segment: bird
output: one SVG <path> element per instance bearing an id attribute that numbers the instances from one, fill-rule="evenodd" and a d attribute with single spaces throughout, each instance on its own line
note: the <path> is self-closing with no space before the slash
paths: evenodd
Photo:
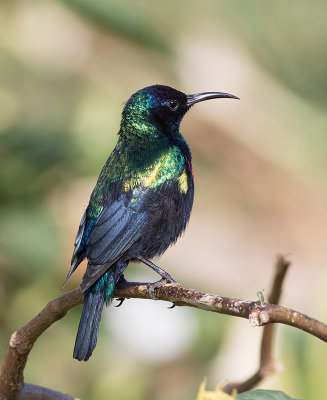
<path id="1" fill-rule="evenodd" d="M 102 169 L 78 228 L 70 268 L 64 286 L 83 260 L 87 258 L 87 267 L 80 286 L 84 293 L 84 303 L 75 343 L 73 357 L 80 361 L 88 361 L 96 346 L 102 312 L 105 302 L 108 306 L 114 297 L 114 291 L 117 284 L 124 281 L 124 272 L 130 262 L 141 262 L 156 271 L 163 278 L 152 285 L 168 282 L 175 282 L 169 274 L 151 261 L 164 253 L 170 245 L 174 244 L 184 231 L 190 218 L 194 196 L 194 178 L 191 151 L 186 141 L 180 132 L 180 124 L 187 111 L 196 103 L 211 99 L 222 98 L 238 99 L 237 96 L 221 92 L 207 92 L 188 95 L 169 86 L 156 84 L 142 89 L 133 94 L 124 105 L 117 143 Z"/>

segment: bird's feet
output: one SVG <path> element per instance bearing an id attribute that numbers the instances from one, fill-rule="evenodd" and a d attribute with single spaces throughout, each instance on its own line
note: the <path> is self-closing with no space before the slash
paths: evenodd
<path id="1" fill-rule="evenodd" d="M 175 283 L 175 280 L 168 274 L 167 274 L 169 278 L 163 278 L 160 280 L 149 284 L 148 289 L 148 293 L 150 298 L 154 300 L 159 300 L 159 298 L 154 295 L 154 291 L 158 288 L 165 284 L 174 283 Z M 169 307 L 169 308 L 173 308 L 174 306 L 173 304 L 173 307 Z"/>
<path id="2" fill-rule="evenodd" d="M 164 270 L 147 259 L 142 256 L 139 256 L 135 259 L 137 259 L 143 263 L 148 266 L 156 272 L 162 277 L 162 279 L 149 285 L 148 290 L 149 297 L 154 300 L 158 300 L 158 298 L 154 296 L 153 291 L 157 288 L 166 283 L 175 283 L 175 280 Z M 176 306 L 173 304 L 170 308 L 174 308 Z"/>

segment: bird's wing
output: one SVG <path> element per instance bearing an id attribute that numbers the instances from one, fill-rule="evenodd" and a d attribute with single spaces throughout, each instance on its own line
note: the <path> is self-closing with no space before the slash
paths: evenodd
<path id="1" fill-rule="evenodd" d="M 153 165 L 146 170 L 144 174 L 137 175 L 134 179 L 126 177 L 120 181 L 120 186 L 107 188 L 108 178 L 108 168 L 104 168 L 100 175 L 98 182 L 92 194 L 90 202 L 85 215 L 82 219 L 75 243 L 75 248 L 72 260 L 72 265 L 67 277 L 66 281 L 84 258 L 88 258 L 89 263 L 81 285 L 82 290 L 88 288 L 141 237 L 149 218 L 149 213 L 144 205 L 160 187 L 183 176 L 185 165 L 185 159 L 178 147 L 173 147 L 161 155 Z M 109 195 L 104 199 L 104 193 Z"/>
<path id="2" fill-rule="evenodd" d="M 83 239 L 86 235 L 85 229 L 87 224 L 87 211 L 85 211 L 81 220 L 75 240 L 74 247 L 74 251 L 71 262 L 71 266 L 66 278 L 65 283 L 64 281 L 63 287 L 66 285 L 71 276 L 75 270 L 83 260 L 85 257 L 85 253 L 83 243 Z"/>
<path id="3" fill-rule="evenodd" d="M 85 290 L 89 287 L 117 260 L 140 238 L 148 220 L 148 212 L 142 207 L 149 195 L 149 189 L 145 187 L 140 186 L 121 194 L 118 199 L 105 206 L 99 218 L 93 225 L 86 244 L 86 255 L 89 263 L 81 284 L 81 288 Z"/>
<path id="4" fill-rule="evenodd" d="M 71 262 L 71 266 L 63 286 L 65 286 L 73 273 L 86 256 L 88 258 L 89 264 L 85 275 L 82 282 L 82 288 L 85 285 L 90 286 L 89 281 L 94 281 L 130 247 L 140 236 L 139 232 L 147 220 L 146 212 L 141 210 L 143 204 L 147 197 L 147 187 L 140 185 L 122 193 L 113 200 L 110 196 L 106 201 L 104 206 L 99 206 L 93 208 L 89 205 L 81 220 L 74 244 L 74 251 Z"/>

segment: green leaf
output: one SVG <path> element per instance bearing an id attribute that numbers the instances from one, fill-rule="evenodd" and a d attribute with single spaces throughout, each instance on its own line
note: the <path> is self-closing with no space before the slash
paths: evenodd
<path id="1" fill-rule="evenodd" d="M 259 390 L 248 391 L 237 395 L 236 399 L 239 400 L 301 400 L 299 399 L 295 399 L 290 397 L 284 393 L 280 391 L 271 390 L 267 390 L 257 389 Z"/>

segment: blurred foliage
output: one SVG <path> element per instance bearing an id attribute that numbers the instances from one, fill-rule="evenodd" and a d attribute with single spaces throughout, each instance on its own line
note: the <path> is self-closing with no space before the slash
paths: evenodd
<path id="1" fill-rule="evenodd" d="M 171 53 L 171 48 L 163 38 L 156 31 L 154 23 L 150 16 L 147 12 L 147 8 L 142 7 L 138 2 L 134 3 L 133 7 L 129 8 L 123 3 L 115 1 L 101 0 L 95 0 L 91 2 L 84 0 L 72 0 L 65 4 L 91 21 L 97 26 L 104 28 L 110 33 L 118 35 L 134 42 L 139 45 L 148 47 L 157 51 L 162 51 L 165 53 Z"/>
<path id="2" fill-rule="evenodd" d="M 207 315 L 200 310 L 195 310 L 194 312 L 197 316 L 199 324 L 198 332 L 198 336 L 194 342 L 193 346 L 190 350 L 189 358 L 189 362 L 195 363 L 197 365 L 201 365 L 204 369 L 210 363 L 219 351 L 224 342 L 224 334 L 226 334 L 226 330 L 225 319 L 227 323 L 227 317 L 221 316 L 219 325 L 217 324 L 216 315 L 214 314 Z M 194 348 L 198 349 L 194 352 Z"/>
<path id="3" fill-rule="evenodd" d="M 261 0 L 153 2 L 146 0 L 128 3 L 117 0 L 72 0 L 68 2 L 51 0 L 2 0 L 0 7 L 0 155 L 1 163 L 0 200 L 0 359 L 4 354 L 10 333 L 26 322 L 53 297 L 58 296 L 68 267 L 77 225 L 99 171 L 116 140 L 122 103 L 129 95 L 140 87 L 158 82 L 206 90 L 216 89 L 201 86 L 207 74 L 208 60 L 199 58 L 198 43 L 223 61 L 228 55 L 222 43 L 237 43 L 235 58 L 226 74 L 247 79 L 249 66 L 241 57 L 243 53 L 251 55 L 256 71 L 264 71 L 264 82 L 260 81 L 253 94 L 250 80 L 245 105 L 251 102 L 252 117 L 239 123 L 240 135 L 231 134 L 226 126 L 216 127 L 203 123 L 210 117 L 191 117 L 197 122 L 187 127 L 200 177 L 197 181 L 197 213 L 194 218 L 196 238 L 171 265 L 185 265 L 176 273 L 194 286 L 238 293 L 248 286 L 262 287 L 262 276 L 269 275 L 262 265 L 262 258 L 268 265 L 272 252 L 293 244 L 299 252 L 310 241 L 308 255 L 325 254 L 325 215 L 315 214 L 320 209 L 317 194 L 325 205 L 326 131 L 326 54 L 327 4 L 322 0 L 313 3 L 302 1 Z M 26 381 L 50 387 L 85 399 L 112 398 L 119 400 L 188 400 L 195 397 L 199 378 L 208 374 L 212 382 L 230 378 L 227 364 L 217 367 L 220 352 L 225 348 L 234 329 L 230 319 L 195 310 L 196 328 L 187 349 L 169 361 L 145 362 L 115 345 L 114 333 L 102 327 L 96 353 L 85 365 L 72 360 L 71 355 L 81 310 L 77 308 L 41 336 L 32 352 L 26 370 Z M 327 355 L 320 342 L 293 330 L 281 329 L 280 357 L 285 365 L 284 373 L 271 385 L 295 396 L 306 398 L 327 398 L 327 386 L 322 367 Z M 314 186 L 316 177 L 310 181 L 308 189 L 302 181 L 303 165 L 312 167 L 313 174 L 322 171 L 318 189 Z M 269 96 L 265 84 L 282 91 L 289 102 L 280 104 Z M 237 256 L 240 266 L 237 274 L 226 266 L 225 252 Z M 318 301 L 312 294 L 311 304 L 324 315 L 325 296 L 318 291 Z M 229 361 L 235 369 L 248 370 L 246 358 L 241 362 L 232 354 Z M 246 126 L 256 134 L 257 151 L 242 130 Z M 209 254 L 218 259 L 224 272 L 215 272 Z M 289 161 L 296 183 L 281 162 L 283 154 Z M 248 256 L 249 281 L 245 283 L 244 263 Z M 208 220 L 224 230 L 224 236 L 207 224 Z M 200 235 L 208 246 L 199 251 Z M 254 259 L 262 272 L 251 270 Z M 281 119 L 278 131 L 273 131 L 277 118 Z M 266 121 L 266 131 L 260 132 L 261 121 Z M 214 73 L 209 77 L 217 84 L 219 77 Z M 249 258 L 249 247 L 256 254 L 256 258 Z M 200 74 L 195 77 L 196 65 L 201 65 Z M 75 287 L 80 280 L 78 275 L 70 286 Z M 286 246 L 283 234 L 292 237 Z M 317 265 L 326 266 L 322 255 Z M 301 232 L 311 231 L 310 240 Z M 217 211 L 221 205 L 226 206 L 221 214 Z M 317 229 L 318 219 L 323 228 Z"/>
<path id="4" fill-rule="evenodd" d="M 303 98 L 323 107 L 327 106 L 325 69 L 327 58 L 326 52 L 327 38 L 325 34 L 327 27 L 327 21 L 325 17 L 326 5 L 325 0 L 317 0 L 313 8 L 311 3 L 303 0 L 297 1 L 292 0 L 286 3 L 281 0 L 273 1 L 266 0 L 260 1 L 245 2 L 239 1 L 225 2 L 224 10 L 234 28 L 240 31 L 242 35 L 242 40 L 246 40 L 250 49 L 269 72 Z M 217 3 L 217 10 L 221 11 L 221 3 Z"/>
<path id="5" fill-rule="evenodd" d="M 27 130 L 22 127 L 18 127 L 14 129 L 1 134 L 1 144 L 0 157 L 6 166 L 1 183 L 0 201 L 4 204 L 27 206 L 26 204 L 40 201 L 56 186 L 57 182 L 62 182 L 73 178 L 76 161 L 76 147 L 72 138 L 64 132 L 53 132 L 48 129 L 47 130 L 35 128 Z"/>

